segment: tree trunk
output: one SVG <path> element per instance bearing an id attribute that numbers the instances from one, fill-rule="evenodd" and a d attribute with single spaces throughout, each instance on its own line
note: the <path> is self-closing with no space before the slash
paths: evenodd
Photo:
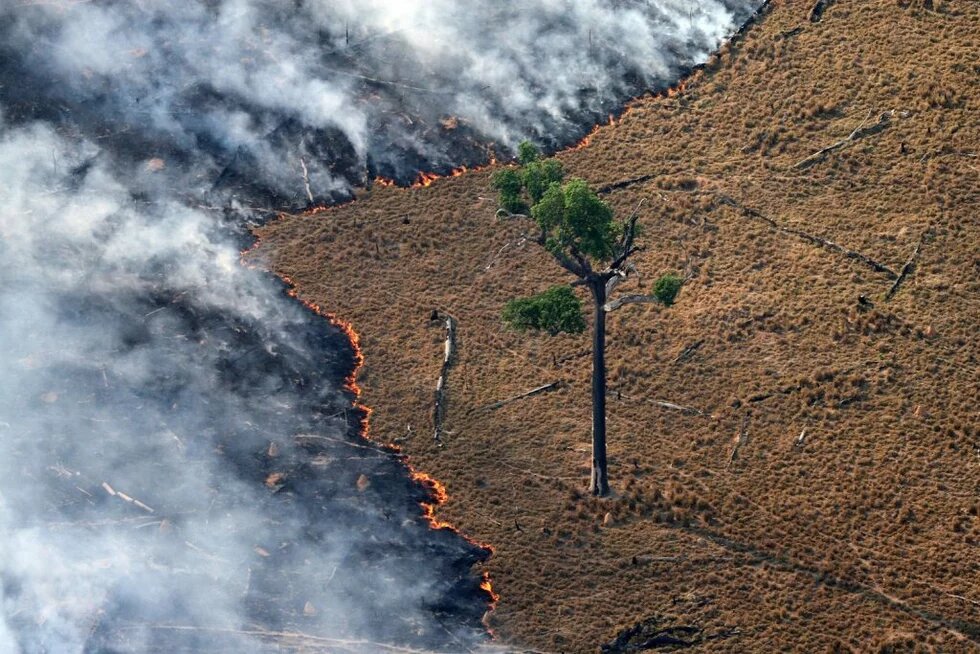
<path id="1" fill-rule="evenodd" d="M 590 492 L 596 496 L 605 496 L 609 494 L 606 447 L 606 417 L 605 413 L 606 389 L 606 372 L 604 352 L 605 344 L 605 323 L 606 313 L 604 307 L 606 300 L 605 280 L 601 280 L 590 285 L 594 300 L 595 314 L 593 333 L 592 406 L 592 464 L 590 486 Z"/>

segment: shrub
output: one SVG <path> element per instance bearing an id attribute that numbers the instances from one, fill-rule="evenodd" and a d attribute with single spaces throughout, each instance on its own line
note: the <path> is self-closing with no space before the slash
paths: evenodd
<path id="1" fill-rule="evenodd" d="M 674 302 L 683 284 L 683 279 L 677 275 L 671 274 L 665 274 L 658 279 L 654 286 L 653 293 L 657 300 L 666 306 L 671 306 Z"/>
<path id="2" fill-rule="evenodd" d="M 572 333 L 582 333 L 586 327 L 580 300 L 569 285 L 554 286 L 539 294 L 526 298 L 520 298 L 509 301 L 503 310 L 503 319 L 510 327 L 519 331 L 525 331 L 529 329 L 546 331 L 553 336 L 561 332 Z"/>

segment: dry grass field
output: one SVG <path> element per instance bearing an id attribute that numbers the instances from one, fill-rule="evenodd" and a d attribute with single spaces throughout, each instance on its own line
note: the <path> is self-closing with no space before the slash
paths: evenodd
<path id="1" fill-rule="evenodd" d="M 638 99 L 616 123 L 596 129 L 580 147 L 558 154 L 570 172 L 600 186 L 642 177 L 604 196 L 623 217 L 642 199 L 645 249 L 636 259 L 644 275 L 625 290 L 644 293 L 662 271 L 690 275 L 674 308 L 634 305 L 612 315 L 608 329 L 610 474 L 615 497 L 599 501 L 586 496 L 589 458 L 589 336 L 524 335 L 506 331 L 499 316 L 505 300 L 569 280 L 542 250 L 520 238 L 527 225 L 497 221 L 488 170 L 437 180 L 425 188 L 367 188 L 355 202 L 307 216 L 289 216 L 259 230 L 261 245 L 249 257 L 294 280 L 300 296 L 353 323 L 366 358 L 359 377 L 374 439 L 399 442 L 417 467 L 445 483 L 449 497 L 437 516 L 496 549 L 488 568 L 500 600 L 488 621 L 502 642 L 549 652 L 591 652 L 637 622 L 696 644 L 699 651 L 951 652 L 980 651 L 980 455 L 977 328 L 980 323 L 980 3 L 964 0 L 837 0 L 816 23 L 808 19 L 813 2 L 776 1 L 762 20 L 671 96 Z M 449 374 L 446 434 L 440 448 L 430 436 L 433 393 L 443 354 L 444 326 L 429 319 L 434 308 L 459 320 L 459 359 Z M 491 410 L 491 403 L 557 380 L 561 388 Z M 821 158 L 806 157 L 852 134 L 857 136 Z M 914 262 L 892 296 L 885 298 L 910 257 Z"/>

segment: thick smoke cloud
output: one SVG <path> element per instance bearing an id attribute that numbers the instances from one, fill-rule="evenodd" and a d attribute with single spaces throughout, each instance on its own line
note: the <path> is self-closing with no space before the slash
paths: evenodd
<path id="1" fill-rule="evenodd" d="M 0 370 L 0 432 L 5 452 L 0 467 L 0 585 L 3 596 L 0 652 L 156 651 L 223 651 L 260 650 L 259 642 L 207 641 L 208 629 L 242 629 L 252 623 L 346 637 L 379 637 L 439 644 L 448 638 L 434 615 L 441 603 L 480 601 L 467 569 L 482 553 L 454 535 L 430 531 L 419 515 L 420 490 L 409 484 L 395 456 L 346 438 L 348 422 L 357 422 L 339 385 L 348 366 L 340 335 L 319 325 L 272 280 L 239 265 L 234 243 L 215 231 L 214 219 L 177 203 L 141 204 L 97 161 L 98 150 L 87 143 L 67 142 L 45 125 L 0 130 Z M 478 614 L 451 626 L 463 640 L 476 637 Z M 148 627 L 175 624 L 200 630 L 175 634 Z M 373 486 L 357 489 L 361 473 Z"/>
<path id="2" fill-rule="evenodd" d="M 683 70 L 704 59 L 762 0 L 575 0 L 543 0 L 461 3 L 450 0 L 347 0 L 337 1 L 215 0 L 177 3 L 154 0 L 131 2 L 19 3 L 0 13 L 0 40 L 22 84 L 5 90 L 10 104 L 22 110 L 27 101 L 46 104 L 52 119 L 80 124 L 106 142 L 125 145 L 132 160 L 156 158 L 193 170 L 180 183 L 198 196 L 219 189 L 238 191 L 261 184 L 279 205 L 342 196 L 350 183 L 361 183 L 376 173 L 409 181 L 419 169 L 446 169 L 465 161 L 485 161 L 493 148 L 502 154 L 527 135 L 550 146 L 576 138 L 583 126 L 613 110 L 628 95 L 670 84 Z"/>
<path id="3" fill-rule="evenodd" d="M 450 532 L 429 529 L 417 505 L 425 496 L 395 453 L 357 439 L 360 416 L 342 386 L 353 360 L 345 337 L 286 296 L 280 282 L 238 263 L 246 225 L 274 210 L 342 196 L 377 173 L 409 180 L 421 169 L 450 167 L 505 151 L 526 134 L 551 144 L 577 137 L 590 121 L 633 93 L 664 84 L 712 50 L 759 2 L 728 0 L 690 2 L 561 2 L 550 0 L 462 5 L 451 2 L 266 2 L 262 0 L 37 2 L 0 1 L 0 446 L 0 652 L 253 652 L 305 646 L 376 652 L 374 641 L 459 651 L 484 638 L 479 620 L 487 602 L 470 567 L 487 553 Z"/>

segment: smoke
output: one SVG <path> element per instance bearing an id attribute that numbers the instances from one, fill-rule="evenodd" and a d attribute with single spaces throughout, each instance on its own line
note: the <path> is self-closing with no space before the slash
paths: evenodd
<path id="1" fill-rule="evenodd" d="M 191 169 L 178 186 L 196 197 L 219 189 L 238 194 L 260 185 L 279 206 L 307 202 L 306 185 L 317 199 L 340 199 L 349 187 L 377 174 L 409 181 L 419 169 L 445 170 L 462 162 L 485 161 L 494 148 L 506 152 L 527 135 L 550 147 L 576 138 L 583 127 L 616 108 L 627 96 L 667 85 L 706 56 L 761 4 L 761 0 L 583 0 L 548 0 L 460 3 L 449 0 L 352 0 L 334 1 L 214 0 L 179 3 L 106 1 L 26 3 L 0 8 L 0 33 L 9 71 L 19 82 L 0 91 L 16 114 L 36 112 L 38 103 L 52 120 L 71 122 L 137 161 L 156 157 Z"/>
<path id="2" fill-rule="evenodd" d="M 665 85 L 716 47 L 760 2 L 745 0 L 626 2 L 536 0 L 467 6 L 451 2 L 276 2 L 260 0 L 0 2 L 0 447 L 0 652 L 290 651 L 304 646 L 376 652 L 374 641 L 457 651 L 485 638 L 479 622 L 488 601 L 471 566 L 487 553 L 450 531 L 430 529 L 417 504 L 426 497 L 396 453 L 357 438 L 361 416 L 342 384 L 354 361 L 346 336 L 286 297 L 282 283 L 238 263 L 246 225 L 275 209 L 342 197 L 377 173 L 409 180 L 419 171 L 486 159 L 492 147 L 503 152 L 528 134 L 549 145 L 576 138 L 589 122 L 640 90 Z"/>
<path id="3" fill-rule="evenodd" d="M 432 609 L 462 596 L 456 618 L 475 636 L 480 611 L 465 602 L 481 600 L 466 569 L 483 554 L 457 537 L 429 530 L 419 515 L 420 490 L 408 482 L 394 454 L 346 438 L 351 401 L 338 389 L 350 361 L 339 335 L 316 323 L 269 278 L 240 266 L 233 242 L 216 232 L 213 218 L 176 203 L 140 204 L 98 161 L 94 146 L 64 141 L 47 125 L 3 130 L 0 140 L 0 205 L 4 207 L 0 236 L 0 424 L 4 453 L 0 467 L 0 584 L 3 595 L 0 652 L 153 651 L 155 642 L 177 652 L 172 633 L 154 632 L 150 624 L 239 630 L 250 623 L 349 637 L 381 637 L 437 644 L 446 640 Z M 183 645 L 191 652 L 203 643 L 197 635 Z M 373 481 L 369 488 L 358 490 L 360 474 Z M 472 586 L 470 598 L 453 586 Z"/>

